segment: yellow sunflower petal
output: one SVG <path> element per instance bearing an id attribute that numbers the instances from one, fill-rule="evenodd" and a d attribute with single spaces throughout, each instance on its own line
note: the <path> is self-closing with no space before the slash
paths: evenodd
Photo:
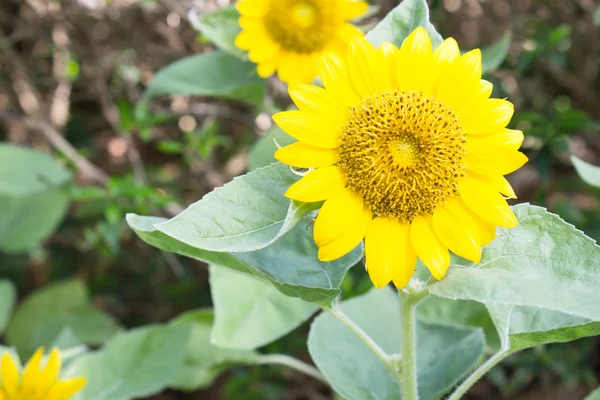
<path id="1" fill-rule="evenodd" d="M 483 176 L 477 174 L 472 171 L 468 171 L 467 176 L 478 180 L 484 182 L 494 189 L 501 193 L 502 195 L 513 199 L 517 199 L 516 193 L 507 179 L 501 175 Z"/>
<path id="2" fill-rule="evenodd" d="M 381 87 L 381 92 L 388 92 L 393 91 L 396 87 L 396 65 L 397 67 L 399 49 L 394 45 L 384 41 L 377 50 L 378 56 L 378 70 L 380 70 L 379 78 Z"/>
<path id="3" fill-rule="evenodd" d="M 482 176 L 489 176 L 506 175 L 511 173 L 522 167 L 529 159 L 522 153 L 515 151 L 502 151 L 496 148 L 496 152 L 476 153 L 469 153 L 464 157 L 464 161 L 467 166 L 467 170 Z M 495 149 L 489 149 L 492 151 Z"/>
<path id="4" fill-rule="evenodd" d="M 448 38 L 435 49 L 433 54 L 434 62 L 433 70 L 432 75 L 432 79 L 437 79 L 442 72 L 460 56 L 460 52 L 458 44 L 454 38 Z"/>
<path id="5" fill-rule="evenodd" d="M 466 143 L 467 153 L 486 153 L 488 154 L 493 153 L 498 149 L 502 149 L 502 151 L 515 151 L 519 149 L 524 139 L 524 134 L 519 130 L 505 129 L 498 132 L 485 135 L 479 135 L 469 136 Z"/>
<path id="6" fill-rule="evenodd" d="M 319 247 L 318 256 L 319 260 L 327 262 L 337 259 L 347 254 L 360 244 L 364 237 L 365 237 L 368 226 L 372 219 L 371 211 L 365 208 L 355 223 L 351 226 L 349 230 L 341 236 Z"/>
<path id="7" fill-rule="evenodd" d="M 394 259 L 395 254 L 392 221 L 390 217 L 376 217 L 369 225 L 365 238 L 365 247 L 366 267 L 372 282 L 376 288 L 382 288 L 391 282 L 397 262 Z"/>
<path id="8" fill-rule="evenodd" d="M 338 40 L 337 46 L 338 44 L 344 52 L 350 40 L 355 37 L 362 37 L 364 34 L 360 29 L 353 25 L 349 23 L 345 23 L 339 27 L 336 36 Z"/>
<path id="9" fill-rule="evenodd" d="M 24 370 L 21 385 L 21 390 L 25 392 L 33 390 L 36 386 L 41 373 L 41 369 L 40 367 L 44 352 L 44 347 L 39 347 L 29 361 L 27 363 Z"/>
<path id="10" fill-rule="evenodd" d="M 243 15 L 239 18 L 238 22 L 243 29 L 251 32 L 252 33 L 259 33 L 263 37 L 269 37 L 266 35 L 264 23 L 259 19 Z"/>
<path id="11" fill-rule="evenodd" d="M 434 230 L 436 235 L 444 245 L 457 255 L 477 263 L 481 260 L 481 252 L 480 231 L 478 227 L 467 212 L 458 198 L 448 199 L 445 205 L 436 209 L 433 215 L 432 221 Z"/>
<path id="12" fill-rule="evenodd" d="M 299 69 L 300 59 L 300 55 L 295 53 L 289 52 L 282 52 L 282 55 L 278 65 L 278 70 L 277 70 L 279 78 L 285 82 L 291 85 L 305 83 L 309 83 L 311 82 L 302 81 L 300 74 L 304 73 Z"/>
<path id="13" fill-rule="evenodd" d="M 450 264 L 450 257 L 448 248 L 444 246 L 435 233 L 432 224 L 432 216 L 417 217 L 411 224 L 410 231 L 410 237 L 412 245 L 417 255 L 429 270 L 434 277 L 439 280 L 443 278 Z"/>
<path id="14" fill-rule="evenodd" d="M 485 220 L 493 224 L 510 228 L 515 227 L 518 222 L 515 216 L 504 198 L 493 188 L 481 181 L 467 176 L 459 185 L 460 194 L 466 205 L 476 214 Z"/>
<path id="15" fill-rule="evenodd" d="M 247 31 L 241 31 L 236 37 L 234 42 L 237 47 L 243 50 L 249 50 L 253 45 L 255 43 L 256 37 Z"/>
<path id="16" fill-rule="evenodd" d="M 344 61 L 339 57 L 332 53 L 326 53 L 319 59 L 319 73 L 324 86 L 337 103 L 347 106 L 351 106 L 359 103 L 360 99 L 357 93 L 352 88 L 348 79 L 347 68 Z"/>
<path id="17" fill-rule="evenodd" d="M 309 85 L 300 84 L 300 85 L 291 86 L 289 89 L 289 93 L 296 106 L 302 111 L 321 113 L 330 119 L 340 123 L 341 124 L 345 119 L 349 109 L 334 101 L 326 90 L 320 87 Z"/>
<path id="18" fill-rule="evenodd" d="M 17 364 L 13 359 L 9 352 L 5 350 L 2 357 L 0 368 L 1 368 L 0 373 L 1 382 L 2 386 L 9 396 L 16 392 L 19 385 L 20 373 Z"/>
<path id="19" fill-rule="evenodd" d="M 59 349 L 53 349 L 43 370 L 39 373 L 37 386 L 38 390 L 43 391 L 47 390 L 57 381 L 60 371 L 62 365 Z"/>
<path id="20" fill-rule="evenodd" d="M 286 197 L 303 202 L 315 202 L 328 199 L 331 195 L 344 188 L 346 184 L 346 174 L 339 166 L 329 166 L 310 171 L 301 179 L 289 187 L 285 194 Z"/>
<path id="21" fill-rule="evenodd" d="M 341 9 L 340 18 L 344 20 L 348 20 L 356 18 L 362 16 L 367 10 L 369 5 L 368 2 L 360 1 L 345 1 L 340 9 Z"/>
<path id="22" fill-rule="evenodd" d="M 273 119 L 279 127 L 291 136 L 298 140 L 310 145 L 323 148 L 337 148 L 339 141 L 339 132 L 335 129 L 341 129 L 330 124 L 328 121 L 318 117 L 311 113 L 300 111 L 285 111 L 273 115 Z"/>
<path id="23" fill-rule="evenodd" d="M 257 72 L 259 76 L 263 78 L 267 78 L 275 73 L 277 65 L 277 61 L 274 57 L 274 59 L 262 61 L 262 62 L 258 64 L 257 68 Z"/>
<path id="24" fill-rule="evenodd" d="M 395 248 L 398 253 L 400 260 L 400 268 L 397 269 L 392 279 L 396 288 L 401 289 L 407 285 L 414 273 L 416 266 L 417 256 L 410 239 L 410 224 L 404 224 L 403 227 L 397 235 Z"/>
<path id="25" fill-rule="evenodd" d="M 237 10 L 243 15 L 246 16 L 261 18 L 265 13 L 267 8 L 266 6 L 266 2 L 261 0 L 241 0 L 236 3 Z"/>
<path id="26" fill-rule="evenodd" d="M 513 104 L 506 100 L 502 99 L 488 99 L 479 106 L 468 112 L 460 115 L 460 121 L 466 133 L 471 135 L 482 134 L 486 134 L 501 131 L 508 125 L 514 113 L 514 108 Z"/>
<path id="27" fill-rule="evenodd" d="M 52 388 L 48 396 L 45 400 L 68 400 L 75 394 L 84 388 L 87 382 L 87 379 L 83 377 L 79 378 L 74 378 L 57 382 Z"/>
<path id="28" fill-rule="evenodd" d="M 350 45 L 348 55 L 348 74 L 355 90 L 361 97 L 368 97 L 381 92 L 381 86 L 377 66 L 378 59 L 376 51 L 372 44 L 362 37 L 356 37 L 350 41 Z"/>
<path id="29" fill-rule="evenodd" d="M 493 84 L 490 82 L 486 80 L 482 79 L 480 82 L 480 87 L 479 91 L 476 95 L 477 99 L 481 101 L 486 100 L 491 96 L 493 89 Z"/>
<path id="30" fill-rule="evenodd" d="M 461 199 L 461 202 L 465 211 L 470 217 L 477 226 L 479 231 L 480 237 L 480 241 L 482 246 L 486 246 L 492 242 L 495 239 L 497 230 L 495 225 L 483 219 L 471 211 Z"/>
<path id="31" fill-rule="evenodd" d="M 337 149 L 327 149 L 311 146 L 301 142 L 297 142 L 281 148 L 276 151 L 274 155 L 275 159 L 287 165 L 288 165 L 300 168 L 315 168 L 329 166 L 336 163 L 339 159 L 339 153 Z"/>
<path id="32" fill-rule="evenodd" d="M 255 46 L 251 47 L 248 53 L 248 58 L 252 61 L 256 63 L 261 63 L 259 62 L 270 60 L 277 56 L 280 50 L 279 45 L 267 40 L 263 40 L 260 46 Z"/>
<path id="33" fill-rule="evenodd" d="M 362 215 L 365 207 L 362 197 L 351 189 L 344 188 L 333 195 L 323 204 L 316 219 L 314 227 L 314 240 L 317 245 L 321 246 L 341 236 L 351 228 Z"/>
<path id="34" fill-rule="evenodd" d="M 432 77 L 433 69 L 433 53 L 431 40 L 425 28 L 419 26 L 405 39 L 400 49 L 397 73 L 398 84 L 398 88 L 403 91 L 412 90 L 416 92 L 422 92 L 429 95 L 434 82 Z"/>
<path id="35" fill-rule="evenodd" d="M 410 243 L 410 225 L 400 223 L 397 219 L 388 217 L 377 217 L 370 224 L 365 237 L 365 251 L 367 271 L 373 283 L 377 288 L 381 288 L 387 285 L 393 278 L 395 285 L 401 288 L 405 286 L 410 279 L 414 271 L 416 263 L 416 255 Z"/>
<path id="36" fill-rule="evenodd" d="M 307 55 L 300 56 L 298 60 L 297 71 L 297 80 L 293 82 L 289 82 L 289 84 L 307 84 L 311 83 L 318 74 L 318 62 L 319 54 L 305 54 Z"/>
<path id="37" fill-rule="evenodd" d="M 454 109 L 462 118 L 462 111 L 468 110 L 480 88 L 481 74 L 481 53 L 479 49 L 475 49 L 454 60 L 441 74 L 435 89 L 434 94 L 436 100 Z"/>

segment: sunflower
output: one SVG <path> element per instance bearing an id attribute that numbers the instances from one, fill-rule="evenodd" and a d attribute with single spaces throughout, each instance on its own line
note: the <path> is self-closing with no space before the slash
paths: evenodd
<path id="1" fill-rule="evenodd" d="M 317 60 L 324 51 L 345 52 L 350 38 L 358 36 L 362 36 L 362 32 L 346 21 L 362 15 L 368 7 L 368 3 L 363 1 L 339 0 L 240 0 L 236 5 L 241 15 L 239 22 L 243 30 L 235 39 L 235 45 L 244 50 L 249 50 L 249 59 L 258 64 L 257 70 L 260 77 L 268 77 L 276 71 L 281 79 L 289 84 L 310 83 L 318 74 Z"/>
<path id="2" fill-rule="evenodd" d="M 86 383 L 86 378 L 75 378 L 64 380 L 58 380 L 61 367 L 61 356 L 58 349 L 53 349 L 42 368 L 44 349 L 40 347 L 28 362 L 21 374 L 19 367 L 19 362 L 14 360 L 8 351 L 4 352 L 0 365 L 0 400 L 67 400 L 84 387 Z"/>
<path id="3" fill-rule="evenodd" d="M 320 60 L 319 69 L 324 88 L 307 85 L 290 87 L 290 95 L 300 110 L 277 113 L 273 118 L 280 127 L 299 141 L 276 151 L 275 158 L 292 167 L 309 169 L 307 173 L 287 190 L 286 197 L 304 202 L 325 201 L 315 221 L 313 238 L 319 247 L 319 260 L 328 261 L 342 257 L 365 239 L 366 268 L 374 285 L 381 288 L 391 281 L 399 288 L 404 287 L 412 277 L 418 256 L 437 280 L 443 278 L 450 264 L 450 251 L 477 264 L 481 258 L 481 247 L 490 243 L 496 235 L 496 226 L 513 227 L 518 223 L 504 197 L 515 197 L 514 191 L 504 176 L 520 168 L 528 159 L 518 150 L 523 140 L 523 132 L 506 128 L 514 112 L 514 106 L 506 100 L 490 98 L 493 84 L 482 79 L 481 52 L 477 49 L 461 55 L 456 41 L 450 37 L 434 50 L 426 30 L 420 26 L 406 38 L 400 49 L 389 43 L 384 43 L 377 49 L 363 38 L 352 38 L 346 59 L 325 53 Z"/>

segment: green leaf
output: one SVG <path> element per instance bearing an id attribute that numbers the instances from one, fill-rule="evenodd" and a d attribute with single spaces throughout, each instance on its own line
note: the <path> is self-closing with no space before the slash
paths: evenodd
<path id="1" fill-rule="evenodd" d="M 14 286 L 11 281 L 6 280 L 2 280 L 0 283 L 0 333 L 3 332 L 10 318 L 15 305 L 16 299 L 16 290 Z"/>
<path id="2" fill-rule="evenodd" d="M 433 296 L 429 296 L 418 305 L 417 314 L 420 320 L 435 323 L 439 323 L 449 325 L 462 325 L 466 326 L 479 327 L 484 330 L 487 346 L 493 349 L 499 349 L 500 345 L 496 328 L 485 305 L 473 301 L 455 300 L 451 300 Z"/>
<path id="3" fill-rule="evenodd" d="M 230 363 L 246 364 L 255 362 L 257 355 L 254 351 L 225 349 L 215 346 L 210 339 L 210 334 L 214 319 L 212 309 L 199 309 L 182 314 L 172 322 L 172 326 L 183 326 L 191 329 L 191 334 L 186 344 L 184 365 L 171 380 L 169 386 L 180 390 L 193 391 L 209 386 L 217 376 L 225 370 Z"/>
<path id="4" fill-rule="evenodd" d="M 312 238 L 311 219 L 306 219 L 294 229 L 269 246 L 258 251 L 237 253 L 213 252 L 194 247 L 170 237 L 156 229 L 164 219 L 153 217 L 142 217 L 131 214 L 126 218 L 132 229 L 146 242 L 160 249 L 229 268 L 272 284 L 283 294 L 319 304 L 328 304 L 341 293 L 340 285 L 348 269 L 361 259 L 363 252 L 362 244 L 345 256 L 332 262 L 325 263 L 318 260 L 317 255 L 318 250 Z"/>
<path id="5" fill-rule="evenodd" d="M 222 187 L 216 189 L 175 217 L 163 223 L 154 225 L 157 230 L 177 240 L 197 248 L 214 251 L 241 252 L 257 250 L 271 244 L 292 228 L 309 212 L 315 209 L 315 203 L 294 204 L 282 194 L 298 179 L 287 167 L 281 164 L 274 164 L 239 177 Z"/>
<path id="6" fill-rule="evenodd" d="M 405 38 L 417 27 L 422 26 L 426 28 L 430 36 L 434 48 L 441 44 L 443 40 L 442 36 L 436 31 L 435 27 L 431 24 L 429 14 L 429 8 L 426 0 L 404 0 L 387 15 L 374 29 L 367 33 L 366 39 L 376 47 L 385 42 L 390 42 L 400 47 Z"/>
<path id="7" fill-rule="evenodd" d="M 83 345 L 79 339 L 70 327 L 64 327 L 58 335 L 53 342 L 52 348 L 56 347 L 62 350 L 67 350 Z"/>
<path id="8" fill-rule="evenodd" d="M 600 167 L 590 164 L 571 154 L 571 160 L 577 172 L 583 181 L 591 185 L 596 187 L 600 187 Z"/>
<path id="9" fill-rule="evenodd" d="M 544 343 L 569 341 L 580 337 L 600 334 L 600 310 L 596 305 L 600 300 L 600 249 L 593 240 L 545 209 L 528 205 L 520 205 L 513 208 L 520 224 L 515 228 L 499 230 L 496 240 L 486 247 L 480 264 L 473 266 L 452 266 L 444 279 L 430 286 L 430 293 L 440 297 L 477 301 L 486 304 L 497 327 L 504 348 L 512 351 Z"/>
<path id="10" fill-rule="evenodd" d="M 199 31 L 208 39 L 220 49 L 228 53 L 241 59 L 247 59 L 246 52 L 238 48 L 234 43 L 236 36 L 241 32 L 241 28 L 238 22 L 240 15 L 235 7 L 231 6 L 223 9 L 212 12 L 204 12 L 200 14 L 195 10 L 190 11 L 188 17 L 193 27 Z"/>
<path id="11" fill-rule="evenodd" d="M 597 389 L 585 398 L 584 400 L 600 400 L 600 388 L 598 389 Z M 599 9 L 600 11 L 600 8 Z"/>
<path id="12" fill-rule="evenodd" d="M 177 61 L 158 72 L 147 88 L 143 101 L 147 102 L 151 98 L 159 95 L 176 94 L 214 97 L 245 101 L 255 105 L 261 105 L 264 99 L 265 89 L 265 81 L 257 76 L 255 64 L 240 59 L 221 51 L 216 51 L 209 53 L 190 56 Z"/>
<path id="13" fill-rule="evenodd" d="M 210 283 L 212 298 L 215 310 L 215 321 L 211 335 L 211 343 L 220 347 L 236 349 L 254 349 L 272 342 L 288 333 L 310 317 L 318 309 L 315 305 L 294 297 L 288 297 L 277 290 L 273 285 L 221 267 L 210 265 Z"/>
<path id="14" fill-rule="evenodd" d="M 350 400 L 377 399 L 395 400 L 400 399 L 398 384 L 391 373 L 357 336 L 339 321 L 329 314 L 323 313 L 316 318 L 311 328 L 308 341 L 309 351 L 316 364 L 336 391 L 343 397 Z M 420 321 L 417 326 L 417 362 L 419 389 L 419 399 L 424 400 L 437 399 L 455 385 L 472 367 L 483 353 L 484 345 L 484 337 L 480 328 L 456 327 Z M 392 290 L 387 288 L 379 290 L 373 289 L 365 295 L 343 302 L 338 307 L 375 340 L 383 350 L 390 354 L 396 354 L 400 352 L 401 331 L 398 298 Z"/>
<path id="15" fill-rule="evenodd" d="M 88 381 L 83 391 L 74 396 L 72 400 L 123 400 L 135 398 L 146 398 L 159 392 L 167 386 L 181 369 L 188 349 L 188 343 L 190 335 L 190 328 L 185 325 L 171 325 L 167 326 L 149 326 L 119 334 L 112 339 L 99 351 L 87 354 L 77 359 L 74 364 L 69 370 L 73 376 L 86 376 Z"/>
<path id="16" fill-rule="evenodd" d="M 276 162 L 274 154 L 277 149 L 275 141 L 281 146 L 292 144 L 295 140 L 276 125 L 263 135 L 259 138 L 252 148 L 249 155 L 249 170 L 252 171 L 258 168 L 264 167 Z"/>
<path id="17" fill-rule="evenodd" d="M 8 252 L 20 252 L 29 250 L 37 245 L 52 233 L 63 219 L 67 211 L 70 202 L 68 192 L 65 187 L 71 180 L 71 173 L 55 159 L 49 155 L 32 149 L 6 144 L 0 144 L 0 216 L 0 250 Z"/>
<path id="18" fill-rule="evenodd" d="M 69 327 L 82 343 L 95 345 L 102 344 L 116 334 L 120 329 L 116 322 L 110 317 L 92 306 L 89 302 L 87 290 L 83 282 L 74 280 L 48 286 L 34 293 L 25 299 L 17 308 L 9 323 L 6 333 L 6 340 L 9 345 L 16 347 L 20 354 L 26 358 L 30 355 L 40 346 L 51 346 L 64 328 Z"/>
<path id="19" fill-rule="evenodd" d="M 482 69 L 483 75 L 494 71 L 499 67 L 506 57 L 507 54 L 510 47 L 512 37 L 511 32 L 507 32 L 507 33 L 503 35 L 501 39 L 492 45 L 486 48 L 482 49 Z"/>
<path id="20" fill-rule="evenodd" d="M 583 318 L 542 308 L 488 304 L 487 306 L 497 328 L 503 348 L 512 352 L 527 348 L 549 343 L 559 343 L 571 341 L 584 337 L 596 336 L 600 334 L 600 323 Z"/>

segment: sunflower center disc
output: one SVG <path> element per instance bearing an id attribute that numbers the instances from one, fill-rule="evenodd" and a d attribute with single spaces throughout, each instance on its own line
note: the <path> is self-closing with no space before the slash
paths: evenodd
<path id="1" fill-rule="evenodd" d="M 349 187 L 360 193 L 374 214 L 395 217 L 404 222 L 410 222 L 418 216 L 431 215 L 436 207 L 449 197 L 458 195 L 458 183 L 467 171 L 463 161 L 465 153 L 465 137 L 455 112 L 432 97 L 419 93 L 394 91 L 363 99 L 360 105 L 352 107 L 343 130 L 339 164 L 347 173 Z"/>
<path id="2" fill-rule="evenodd" d="M 266 15 L 265 23 L 267 31 L 273 40 L 279 44 L 283 50 L 308 54 L 321 51 L 334 36 L 336 26 L 333 20 L 333 10 L 330 2 L 318 0 L 270 0 L 269 9 Z"/>
<path id="3" fill-rule="evenodd" d="M 304 28 L 312 27 L 315 23 L 316 19 L 316 10 L 314 5 L 310 3 L 304 2 L 297 2 L 292 8 L 291 12 L 293 21 L 299 26 Z"/>

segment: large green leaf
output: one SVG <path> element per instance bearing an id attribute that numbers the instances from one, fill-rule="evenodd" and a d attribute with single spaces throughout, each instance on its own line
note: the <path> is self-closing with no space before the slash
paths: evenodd
<path id="1" fill-rule="evenodd" d="M 390 42 L 400 47 L 406 37 L 417 27 L 422 26 L 426 28 L 431 38 L 434 47 L 436 47 L 444 40 L 431 23 L 429 17 L 429 8 L 426 0 L 404 0 L 396 7 L 378 24 L 365 36 L 367 40 L 377 47 L 383 42 Z"/>
<path id="2" fill-rule="evenodd" d="M 486 305 L 497 327 L 505 349 L 515 350 L 549 342 L 562 342 L 600 333 L 600 310 L 596 305 L 600 300 L 600 249 L 593 240 L 545 209 L 528 205 L 520 205 L 513 208 L 520 224 L 514 229 L 499 229 L 497 239 L 484 250 L 481 263 L 475 266 L 452 266 L 444 279 L 430 286 L 430 293 L 440 297 L 478 301 Z"/>
<path id="3" fill-rule="evenodd" d="M 65 187 L 71 180 L 71 173 L 55 159 L 49 155 L 32 149 L 1 143 L 0 148 L 0 218 L 0 250 L 8 252 L 15 252 L 26 251 L 34 247 L 53 232 L 66 214 L 70 200 Z"/>
<path id="4" fill-rule="evenodd" d="M 265 81 L 257 76 L 255 64 L 243 60 L 221 51 L 217 51 L 209 53 L 190 56 L 177 61 L 158 72 L 147 88 L 144 98 L 145 102 L 158 95 L 174 94 L 191 95 L 214 97 L 245 101 L 257 105 L 262 104 L 264 99 Z"/>
<path id="5" fill-rule="evenodd" d="M 242 30 L 238 22 L 240 15 L 236 8 L 233 6 L 212 12 L 206 12 L 199 15 L 193 9 L 188 16 L 193 26 L 220 49 L 241 59 L 247 59 L 247 53 L 240 49 L 234 44 L 235 38 Z"/>
<path id="6" fill-rule="evenodd" d="M 74 364 L 69 370 L 70 374 L 76 376 L 86 376 L 88 381 L 83 391 L 74 396 L 72 400 L 126 400 L 136 398 L 146 398 L 163 390 L 183 367 L 184 359 L 188 350 L 188 343 L 190 336 L 190 327 L 186 325 L 170 325 L 168 326 L 150 326 L 119 334 L 108 342 L 101 350 L 87 354 L 77 359 Z"/>
<path id="7" fill-rule="evenodd" d="M 68 350 L 82 346 L 81 342 L 70 327 L 65 327 L 57 336 L 53 342 L 51 347 L 54 348 L 54 347 L 58 348 L 62 350 Z"/>
<path id="8" fill-rule="evenodd" d="M 310 317 L 318 309 L 315 305 L 294 297 L 288 297 L 277 290 L 273 285 L 221 267 L 210 265 L 210 284 L 215 313 L 215 321 L 211 335 L 211 342 L 219 347 L 239 349 L 255 349 L 271 342 L 288 333 Z"/>
<path id="9" fill-rule="evenodd" d="M 236 350 L 220 348 L 211 343 L 210 334 L 213 323 L 213 313 L 211 309 L 198 309 L 181 315 L 173 321 L 172 325 L 189 327 L 192 331 L 187 344 L 184 365 L 171 379 L 169 386 L 180 390 L 193 391 L 210 385 L 216 377 L 226 369 L 230 363 L 245 364 L 252 363 L 256 360 L 257 354 L 248 350 Z"/>
<path id="10" fill-rule="evenodd" d="M 573 155 L 572 154 L 571 160 L 577 172 L 581 178 L 583 180 L 587 183 L 596 187 L 600 187 L 600 167 L 590 164 Z"/>
<path id="11" fill-rule="evenodd" d="M 501 39 L 492 45 L 483 49 L 482 50 L 482 73 L 485 74 L 495 71 L 505 59 L 510 47 L 512 36 L 510 32 L 505 33 Z"/>
<path id="12" fill-rule="evenodd" d="M 290 136 L 277 126 L 272 127 L 265 135 L 259 138 L 252 148 L 249 155 L 249 170 L 253 170 L 270 165 L 272 163 L 276 162 L 274 155 L 277 148 L 275 141 L 281 146 L 292 144 L 296 140 Z"/>
<path id="13" fill-rule="evenodd" d="M 584 400 L 600 400 L 600 388 L 598 389 L 597 389 L 585 398 Z"/>
<path id="14" fill-rule="evenodd" d="M 493 349 L 498 349 L 500 344 L 496 328 L 485 305 L 473 301 L 457 300 L 452 300 L 433 296 L 429 296 L 418 305 L 417 314 L 421 321 L 428 321 L 434 323 L 453 325 L 457 324 L 467 326 L 480 327 L 484 330 L 487 346 Z"/>
<path id="15" fill-rule="evenodd" d="M 251 252 L 235 253 L 213 252 L 190 246 L 156 230 L 155 225 L 165 220 L 153 217 L 142 217 L 130 214 L 127 218 L 130 227 L 146 242 L 160 249 L 229 268 L 272 284 L 283 294 L 319 304 L 328 304 L 341 293 L 339 286 L 348 269 L 359 261 L 363 253 L 362 245 L 340 259 L 326 263 L 319 261 L 317 257 L 317 248 L 312 238 L 311 219 L 306 219 L 294 229 L 266 248 Z"/>
<path id="16" fill-rule="evenodd" d="M 2 280 L 0 283 L 0 333 L 3 332 L 11 316 L 16 300 L 16 290 L 14 286 L 11 281 L 6 280 Z"/>
<path id="17" fill-rule="evenodd" d="M 308 343 L 310 353 L 316 364 L 336 391 L 345 398 L 350 400 L 377 399 L 393 400 L 400 399 L 398 384 L 391 373 L 357 336 L 342 323 L 329 314 L 323 313 L 315 319 L 310 332 Z M 472 367 L 483 353 L 484 345 L 483 331 L 477 328 L 450 326 L 420 321 L 417 328 L 417 363 L 420 400 L 437 399 L 455 385 Z M 392 290 L 387 288 L 380 290 L 373 289 L 365 295 L 340 303 L 339 308 L 374 339 L 379 346 L 390 355 L 400 353 L 401 328 L 398 298 Z"/>
<path id="18" fill-rule="evenodd" d="M 65 327 L 69 327 L 81 342 L 94 345 L 102 344 L 118 332 L 120 328 L 112 318 L 92 306 L 89 301 L 87 290 L 83 282 L 74 280 L 48 286 L 34 293 L 28 297 L 18 306 L 9 323 L 6 333 L 7 344 L 16 347 L 20 354 L 26 358 L 40 346 L 50 346 Z"/>
<path id="19" fill-rule="evenodd" d="M 257 250 L 266 247 L 287 232 L 307 214 L 315 208 L 315 203 L 293 204 L 283 195 L 287 188 L 298 179 L 287 167 L 281 164 L 274 164 L 236 178 L 225 186 L 216 189 L 172 219 L 155 226 L 157 230 L 177 240 L 197 248 L 214 251 L 240 252 Z"/>
<path id="20" fill-rule="evenodd" d="M 600 335 L 600 323 L 587 319 L 555 311 L 533 307 L 514 306 L 491 304 L 487 306 L 499 334 L 503 349 L 511 352 L 548 343 L 566 342 L 585 337 Z"/>

